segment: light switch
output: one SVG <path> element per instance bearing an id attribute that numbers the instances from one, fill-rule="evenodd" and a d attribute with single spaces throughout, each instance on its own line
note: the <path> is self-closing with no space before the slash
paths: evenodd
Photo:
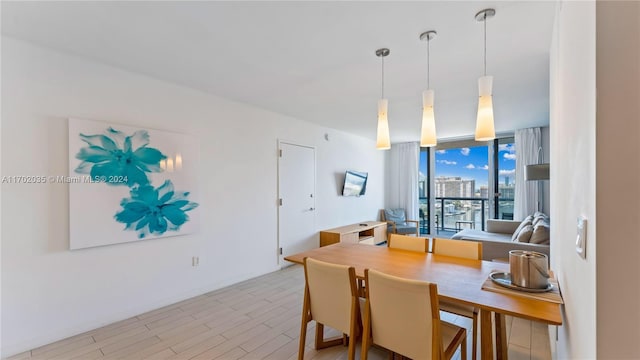
<path id="1" fill-rule="evenodd" d="M 586 259 L 586 252 L 587 230 L 587 219 L 583 216 L 579 216 L 577 220 L 577 229 L 576 248 L 576 252 L 581 258 Z"/>

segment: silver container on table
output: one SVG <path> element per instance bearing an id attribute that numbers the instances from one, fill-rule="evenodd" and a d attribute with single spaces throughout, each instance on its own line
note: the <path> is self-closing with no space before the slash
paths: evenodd
<path id="1" fill-rule="evenodd" d="M 549 284 L 548 265 L 548 257 L 544 254 L 532 251 L 512 250 L 509 253 L 509 259 L 511 280 L 511 284 L 521 287 L 532 289 L 543 289 L 547 288 Z"/>

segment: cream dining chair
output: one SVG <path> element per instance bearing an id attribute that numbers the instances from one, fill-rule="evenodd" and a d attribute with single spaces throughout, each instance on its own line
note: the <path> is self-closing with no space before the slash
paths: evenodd
<path id="1" fill-rule="evenodd" d="M 388 247 L 393 248 L 406 250 L 418 252 L 423 252 L 423 253 L 428 251 L 428 240 L 427 238 L 395 234 L 390 234 L 388 242 Z"/>
<path id="2" fill-rule="evenodd" d="M 386 245 L 390 248 L 406 250 L 415 252 L 419 252 L 423 253 L 428 251 L 429 242 L 428 238 L 405 235 L 394 234 L 390 234 Z M 364 289 L 365 285 L 361 279 L 358 279 L 359 290 L 359 295 L 364 298 Z"/>
<path id="3" fill-rule="evenodd" d="M 375 270 L 365 269 L 366 297 L 364 312 L 364 324 L 361 359 L 367 360 L 369 346 L 373 343 L 397 354 L 414 359 L 451 359 L 457 348 L 461 346 L 461 358 L 466 360 L 466 329 L 441 321 L 439 315 L 439 304 L 436 284 L 420 281 L 405 279 L 393 276 Z"/>
<path id="4" fill-rule="evenodd" d="M 360 329 L 360 304 L 356 284 L 355 269 L 351 267 L 324 262 L 310 258 L 304 258 L 305 284 L 298 359 L 303 360 L 305 350 L 307 326 L 309 321 L 316 320 L 315 348 L 319 349 L 342 344 L 346 345 L 345 341 L 348 341 L 348 360 L 354 360 L 356 339 Z M 324 340 L 324 325 L 330 326 L 348 336 Z"/>
<path id="5" fill-rule="evenodd" d="M 457 240 L 437 238 L 433 238 L 432 243 L 432 254 L 441 255 L 469 259 L 478 260 L 482 260 L 482 243 L 473 241 Z M 477 346 L 478 322 L 478 309 L 471 306 L 467 306 L 454 303 L 444 302 L 440 302 L 440 310 L 473 319 L 472 331 L 473 333 L 472 350 L 472 359 L 476 360 Z"/>

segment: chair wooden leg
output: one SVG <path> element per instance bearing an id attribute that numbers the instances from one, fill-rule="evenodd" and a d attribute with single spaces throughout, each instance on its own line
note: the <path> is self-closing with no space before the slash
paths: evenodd
<path id="1" fill-rule="evenodd" d="M 355 360 L 356 341 L 355 337 L 349 337 L 348 354 L 348 360 Z"/>
<path id="2" fill-rule="evenodd" d="M 465 360 L 466 358 L 467 360 L 467 346 L 466 335 L 465 337 L 461 343 L 461 359 Z"/>
<path id="3" fill-rule="evenodd" d="M 304 356 L 306 339 L 307 323 L 303 317 L 301 328 L 300 339 L 298 356 L 298 360 L 303 360 Z"/>
<path id="4" fill-rule="evenodd" d="M 340 336 L 325 340 L 324 337 L 324 326 L 322 323 L 316 322 L 315 348 L 318 350 L 330 347 L 344 344 L 343 336 Z"/>
<path id="5" fill-rule="evenodd" d="M 369 334 L 370 336 L 369 331 L 365 328 L 363 332 L 363 336 L 361 348 L 361 359 L 363 360 L 367 360 L 368 356 L 368 352 L 370 345 Z"/>
<path id="6" fill-rule="evenodd" d="M 322 349 L 324 341 L 323 342 L 324 330 L 324 325 L 320 323 L 316 323 L 315 348 L 318 349 Z"/>
<path id="7" fill-rule="evenodd" d="M 365 304 L 364 318 L 363 323 L 362 339 L 361 358 L 363 360 L 367 360 L 368 356 L 368 350 L 370 346 L 371 334 L 370 317 L 368 299 Z"/>
<path id="8" fill-rule="evenodd" d="M 309 319 L 309 296 L 308 289 L 305 285 L 305 292 L 304 296 L 302 313 L 301 320 L 300 340 L 298 356 L 298 360 L 303 360 L 306 344 L 306 337 L 307 327 Z"/>
<path id="9" fill-rule="evenodd" d="M 478 328 L 478 312 L 474 310 L 473 316 L 473 320 L 472 327 L 473 325 L 472 332 L 473 336 L 472 343 L 472 360 L 476 360 L 477 356 L 477 348 Z"/>
<path id="10" fill-rule="evenodd" d="M 358 326 L 358 320 L 360 315 L 359 304 L 359 299 L 356 297 L 352 297 L 351 311 L 350 318 L 350 331 L 348 341 L 349 345 L 348 352 L 348 360 L 355 360 L 355 348 L 357 340 Z"/>

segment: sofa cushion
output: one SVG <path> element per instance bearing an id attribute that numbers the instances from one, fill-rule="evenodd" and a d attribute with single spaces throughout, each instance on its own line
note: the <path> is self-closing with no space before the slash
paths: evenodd
<path id="1" fill-rule="evenodd" d="M 530 243 L 537 244 L 550 245 L 550 229 L 548 225 L 543 222 L 539 222 L 538 224 L 534 226 L 532 234 L 529 241 Z"/>
<path id="2" fill-rule="evenodd" d="M 525 243 L 529 243 L 533 232 L 533 226 L 531 225 L 525 225 L 520 231 L 517 236 L 516 241 L 518 242 Z"/>
<path id="3" fill-rule="evenodd" d="M 451 237 L 453 239 L 462 239 L 482 241 L 485 240 L 491 241 L 506 242 L 510 242 L 511 238 L 511 234 L 498 233 L 486 232 L 481 230 L 471 229 L 463 229 Z"/>
<path id="4" fill-rule="evenodd" d="M 399 234 L 416 234 L 417 231 L 416 226 L 414 226 L 410 224 L 406 224 L 404 225 L 396 225 L 396 233 Z"/>
<path id="5" fill-rule="evenodd" d="M 519 233 L 521 232 L 524 227 L 528 225 L 532 225 L 533 216 L 530 215 L 525 218 L 514 232 L 512 235 L 511 240 L 513 241 L 517 241 Z"/>
<path id="6" fill-rule="evenodd" d="M 400 208 L 398 209 L 385 209 L 384 211 L 385 215 L 385 219 L 388 221 L 392 221 L 397 225 L 395 226 L 402 225 L 406 225 L 406 223 L 405 210 Z"/>

